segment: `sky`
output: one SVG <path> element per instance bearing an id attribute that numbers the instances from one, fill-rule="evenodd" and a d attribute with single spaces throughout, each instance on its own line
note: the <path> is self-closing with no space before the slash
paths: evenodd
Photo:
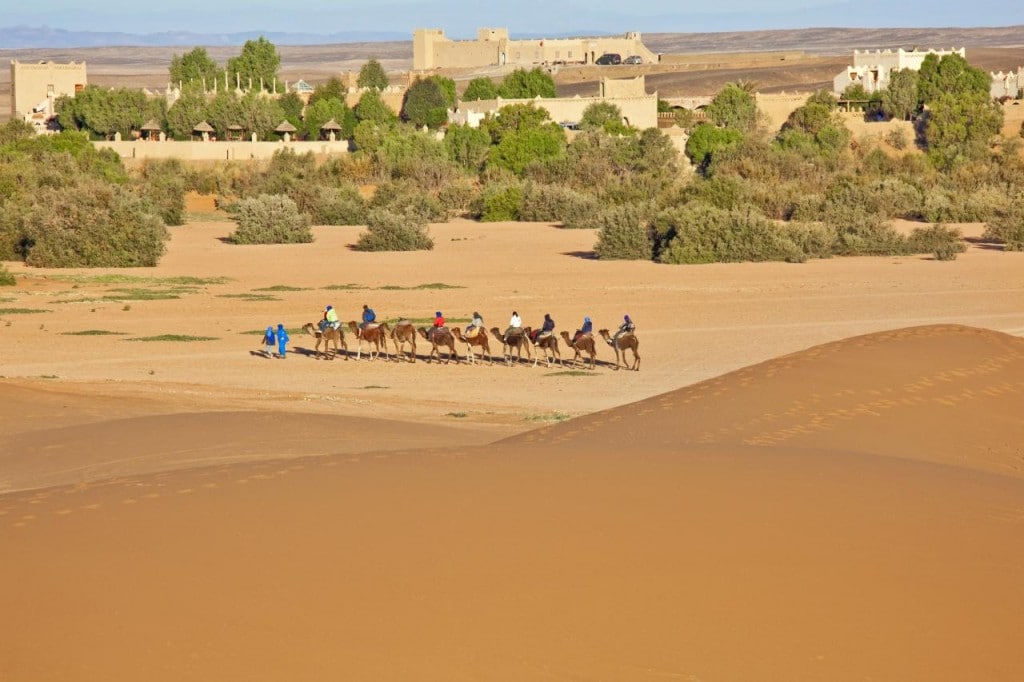
<path id="1" fill-rule="evenodd" d="M 213 34 L 256 30 L 327 34 L 354 31 L 389 31 L 410 36 L 415 27 L 443 28 L 450 37 L 470 37 L 478 26 L 506 27 L 514 34 L 617 33 L 634 30 L 645 32 L 695 32 L 836 26 L 870 28 L 893 27 L 951 27 L 1006 26 L 1024 24 L 1024 3 L 1020 0 L 975 0 L 951 3 L 940 0 L 803 0 L 718 0 L 698 2 L 694 0 L 517 0 L 469 5 L 465 0 L 361 0 L 305 0 L 296 4 L 274 0 L 175 0 L 151 3 L 123 0 L 0 0 L 0 28 L 23 26 L 85 31 L 148 33 L 179 31 Z"/>

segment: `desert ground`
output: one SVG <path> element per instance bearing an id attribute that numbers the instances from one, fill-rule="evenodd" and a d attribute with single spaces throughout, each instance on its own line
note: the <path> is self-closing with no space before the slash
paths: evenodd
<path id="1" fill-rule="evenodd" d="M 189 224 L 175 229 L 159 267 L 140 270 L 40 270 L 9 263 L 18 285 L 0 290 L 0 548 L 0 680 L 150 679 L 597 680 L 1019 680 L 1024 674 L 1024 590 L 1019 579 L 1024 560 L 1024 256 L 980 241 L 981 226 L 963 225 L 970 247 L 953 263 L 918 257 L 832 259 L 798 264 L 726 264 L 683 267 L 593 259 L 594 232 L 540 224 L 479 224 L 461 220 L 431 226 L 433 252 L 363 253 L 351 250 L 360 227 L 319 227 L 308 245 L 234 246 L 223 241 L 234 225 L 195 197 Z M 317 318 L 327 303 L 354 319 L 367 302 L 383 317 L 430 318 L 437 309 L 458 325 L 478 310 L 489 326 L 504 327 L 513 308 L 532 326 L 547 313 L 570 332 L 589 314 L 598 327 L 614 327 L 626 312 L 638 322 L 640 369 L 616 370 L 613 349 L 600 344 L 596 369 L 476 363 L 428 364 L 422 340 L 416 362 L 314 357 L 312 338 L 295 332 L 286 360 L 259 357 L 260 330 L 280 322 L 291 330 Z"/>
<path id="2" fill-rule="evenodd" d="M 157 268 L 52 271 L 6 262 L 18 284 L 0 288 L 0 675 L 4 682 L 180 680 L 418 680 L 947 681 L 1024 679 L 1024 255 L 981 240 L 982 225 L 962 225 L 968 250 L 950 263 L 924 256 L 685 266 L 595 260 L 595 232 L 541 224 L 453 222 L 431 225 L 432 252 L 364 253 L 352 250 L 360 227 L 315 227 L 312 245 L 236 246 L 225 242 L 234 225 L 205 197 L 192 196 L 187 225 L 176 228 Z M 353 320 L 366 302 L 383 318 L 410 317 L 425 325 L 438 309 L 460 327 L 478 310 L 489 327 L 504 328 L 513 309 L 535 327 L 547 312 L 570 333 L 589 315 L 597 328 L 614 328 L 627 312 L 638 322 L 640 370 L 617 369 L 614 350 L 599 342 L 594 370 L 574 366 L 533 362 L 485 362 L 427 362 L 430 347 L 420 338 L 414 362 L 356 357 L 356 341 L 336 359 L 319 359 L 301 325 L 317 320 L 328 303 Z M 848 64 L 851 47 L 888 46 L 881 34 L 800 34 L 808 52 L 788 59 L 709 55 L 730 37 L 664 38 L 662 51 L 700 53 L 687 68 L 646 73 L 661 93 L 708 94 L 740 76 L 767 91 L 811 89 Z M 121 48 L 46 57 L 88 59 L 91 82 L 160 86 L 170 56 Z M 376 45 L 327 54 L 320 48 L 282 50 L 288 77 L 325 78 L 375 55 L 397 70 L 405 53 Z M 993 34 L 974 51 L 1009 69 L 1024 63 L 1024 53 Z M 286 360 L 261 356 L 261 330 L 282 323 L 292 335 Z M 602 70 L 559 72 L 559 90 L 590 87 Z M 759 37 L 762 50 L 792 50 L 794 45 L 773 34 Z"/>

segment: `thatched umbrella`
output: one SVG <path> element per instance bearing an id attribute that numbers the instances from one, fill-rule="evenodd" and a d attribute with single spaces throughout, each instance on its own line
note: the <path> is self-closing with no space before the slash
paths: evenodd
<path id="1" fill-rule="evenodd" d="M 242 126 L 238 124 L 232 124 L 227 127 L 227 140 L 242 140 L 244 130 Z"/>
<path id="2" fill-rule="evenodd" d="M 198 137 L 202 138 L 204 134 L 209 135 L 215 132 L 215 130 L 209 123 L 204 120 L 193 127 L 193 137 Z"/>
<path id="3" fill-rule="evenodd" d="M 335 138 L 340 137 L 340 133 L 343 128 L 332 118 L 320 127 L 321 136 L 329 136 L 331 132 L 335 133 Z"/>
<path id="4" fill-rule="evenodd" d="M 153 119 L 149 119 L 141 128 L 142 137 L 149 139 L 157 135 L 161 132 L 161 126 Z"/>
<path id="5" fill-rule="evenodd" d="M 297 128 L 287 120 L 285 120 L 275 128 L 274 132 L 280 135 L 289 134 L 289 135 L 297 132 Z"/>

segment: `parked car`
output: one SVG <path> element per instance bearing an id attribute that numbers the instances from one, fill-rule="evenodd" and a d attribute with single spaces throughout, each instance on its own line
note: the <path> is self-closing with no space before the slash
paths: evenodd
<path id="1" fill-rule="evenodd" d="M 638 55 L 630 55 L 625 58 L 622 62 L 624 64 L 643 64 L 643 58 Z"/>
<path id="2" fill-rule="evenodd" d="M 617 65 L 622 63 L 621 55 L 617 53 L 605 53 L 596 59 L 595 64 L 600 65 Z"/>

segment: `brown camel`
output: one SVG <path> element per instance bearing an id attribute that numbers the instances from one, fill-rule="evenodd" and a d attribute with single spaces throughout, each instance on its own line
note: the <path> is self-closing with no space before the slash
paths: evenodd
<path id="1" fill-rule="evenodd" d="M 589 354 L 590 358 L 590 369 L 594 369 L 596 361 L 596 349 L 594 339 L 592 334 L 588 334 L 578 335 L 575 339 L 571 338 L 568 332 L 564 330 L 559 333 L 567 346 L 574 349 L 575 353 L 572 362 L 575 367 L 578 364 L 587 365 L 583 357 L 583 353 Z"/>
<path id="2" fill-rule="evenodd" d="M 492 364 L 493 360 L 489 347 L 489 339 L 487 335 L 486 329 L 480 328 L 473 337 L 465 337 L 459 327 L 452 327 L 451 331 L 457 340 L 467 345 L 467 360 L 469 364 L 474 364 L 477 359 L 473 350 L 473 346 L 479 346 L 481 349 L 481 362 L 486 355 L 488 364 Z"/>
<path id="3" fill-rule="evenodd" d="M 416 359 L 416 331 L 412 323 L 408 320 L 403 319 L 396 322 L 395 327 L 391 329 L 390 336 L 395 350 L 396 360 L 400 359 L 405 344 L 409 344 L 411 349 L 409 352 L 409 361 L 414 363 Z"/>
<path id="4" fill-rule="evenodd" d="M 542 337 L 534 343 L 543 353 L 545 359 L 548 367 L 551 367 L 554 361 L 562 365 L 558 341 L 558 337 L 552 333 Z M 533 336 L 533 330 L 529 327 L 525 327 L 524 330 L 526 336 L 532 340 Z M 534 359 L 533 367 L 536 367 L 540 358 L 540 353 Z M 540 337 L 539 331 L 537 336 Z"/>
<path id="5" fill-rule="evenodd" d="M 607 329 L 602 329 L 598 332 L 604 340 L 615 349 L 616 357 L 616 371 L 620 366 L 620 350 L 621 352 L 621 365 L 629 369 L 638 371 L 640 359 L 638 353 L 638 340 L 633 332 L 628 332 L 622 335 L 614 342 Z M 631 367 L 628 364 L 625 353 L 626 350 L 631 350 L 634 356 L 634 361 Z"/>
<path id="6" fill-rule="evenodd" d="M 386 338 L 388 327 L 386 323 L 381 323 L 377 326 L 361 329 L 355 321 L 349 321 L 347 324 L 352 333 L 356 336 L 357 341 L 357 360 L 361 359 L 362 342 L 366 342 L 369 356 L 371 361 L 381 353 L 381 348 L 383 345 L 383 352 L 386 359 L 388 358 Z"/>
<path id="7" fill-rule="evenodd" d="M 428 364 L 436 355 L 438 362 L 441 362 L 440 348 L 444 347 L 448 348 L 447 358 L 444 364 L 448 364 L 453 357 L 458 365 L 459 359 L 455 347 L 455 339 L 449 329 L 445 327 L 427 329 L 421 326 L 418 330 L 419 334 L 429 341 L 432 345 L 432 350 L 427 359 Z"/>
<path id="8" fill-rule="evenodd" d="M 531 352 L 529 346 L 529 341 L 523 331 L 516 333 L 509 334 L 507 339 L 497 327 L 494 327 L 489 330 L 495 338 L 502 343 L 503 354 L 507 365 L 512 366 L 513 357 L 512 350 L 515 349 L 518 361 L 521 362 L 523 349 L 527 350 L 526 351 L 528 362 L 531 358 Z"/>
<path id="9" fill-rule="evenodd" d="M 348 361 L 347 348 L 342 328 L 327 327 L 325 330 L 321 331 L 316 324 L 310 322 L 303 325 L 302 329 L 315 338 L 315 355 L 316 359 L 320 359 L 321 353 L 320 349 L 321 343 L 324 347 L 323 355 L 325 359 L 332 359 L 340 353 L 340 348 L 345 349 L 346 353 L 344 357 Z M 334 348 L 333 355 L 330 351 L 330 346 L 333 342 Z"/>

